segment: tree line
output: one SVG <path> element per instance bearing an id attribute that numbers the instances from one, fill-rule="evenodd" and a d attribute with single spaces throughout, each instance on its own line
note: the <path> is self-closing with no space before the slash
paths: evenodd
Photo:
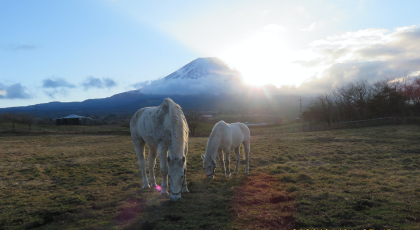
<path id="1" fill-rule="evenodd" d="M 15 124 L 21 124 L 28 125 L 29 131 L 31 131 L 31 127 L 35 122 L 35 118 L 31 115 L 27 113 L 14 113 L 10 112 L 8 113 L 0 114 L 0 123 L 5 123 L 3 122 L 11 123 L 12 125 L 12 129 L 14 132 L 15 128 Z"/>
<path id="2" fill-rule="evenodd" d="M 416 77 L 404 77 L 382 80 L 370 85 L 366 80 L 358 80 L 336 88 L 330 91 L 319 94 L 312 100 L 308 109 L 302 114 L 303 118 L 311 123 L 324 123 L 329 125 L 332 123 L 395 116 L 420 116 L 420 75 Z"/>

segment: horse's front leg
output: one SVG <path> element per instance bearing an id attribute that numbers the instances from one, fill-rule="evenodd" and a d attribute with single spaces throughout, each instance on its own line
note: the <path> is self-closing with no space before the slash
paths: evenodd
<path id="1" fill-rule="evenodd" d="M 233 174 L 236 175 L 238 173 L 240 158 L 240 146 L 236 148 L 234 148 L 234 150 L 236 158 L 236 166 L 235 170 Z"/>
<path id="2" fill-rule="evenodd" d="M 187 170 L 186 169 L 187 167 L 186 162 L 185 160 L 184 167 L 184 180 L 181 191 L 183 193 L 188 192 L 188 193 L 190 192 L 187 187 L 187 183 L 186 172 Z M 186 160 L 188 150 L 188 146 L 185 146 L 184 153 L 185 158 Z"/>
<path id="3" fill-rule="evenodd" d="M 223 171 L 223 176 L 225 176 L 225 167 L 223 153 L 221 149 L 219 149 L 218 148 L 217 153 L 219 156 L 221 162 L 221 166 Z"/>
<path id="4" fill-rule="evenodd" d="M 156 187 L 155 177 L 154 172 L 155 165 L 156 163 L 157 149 L 158 148 L 149 146 L 148 164 L 149 170 L 149 178 L 150 184 L 152 188 Z"/>
<path id="5" fill-rule="evenodd" d="M 135 151 L 138 159 L 138 164 L 140 169 L 142 173 L 142 175 L 143 189 L 150 188 L 149 184 L 148 183 L 146 168 L 146 164 L 144 150 L 145 144 L 144 140 L 140 139 L 137 139 L 133 138 L 133 142 L 135 147 Z"/>
<path id="6" fill-rule="evenodd" d="M 184 193 L 188 193 L 190 192 L 187 187 L 187 182 L 186 173 L 184 176 L 184 181 L 183 183 L 181 192 Z M 184 165 L 184 168 L 186 168 L 186 165 Z"/>
<path id="7" fill-rule="evenodd" d="M 246 165 L 245 174 L 248 174 L 249 172 L 249 160 L 250 144 L 250 140 L 246 141 L 243 142 L 245 155 L 246 161 Z"/>
<path id="8" fill-rule="evenodd" d="M 225 150 L 225 156 L 226 172 L 226 177 L 230 177 L 230 149 L 231 148 Z"/>
<path id="9" fill-rule="evenodd" d="M 166 145 L 160 144 L 158 148 L 159 149 L 160 167 L 162 176 L 161 189 L 161 195 L 168 195 L 168 190 L 167 192 L 168 184 L 168 179 L 167 181 L 168 175 L 168 169 L 167 160 L 166 160 L 168 156 L 168 149 Z"/>

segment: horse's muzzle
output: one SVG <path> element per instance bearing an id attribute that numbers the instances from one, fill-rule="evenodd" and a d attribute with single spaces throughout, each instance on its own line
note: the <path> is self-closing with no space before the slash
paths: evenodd
<path id="1" fill-rule="evenodd" d="M 181 195 L 170 195 L 170 199 L 173 201 L 179 201 L 181 199 Z"/>

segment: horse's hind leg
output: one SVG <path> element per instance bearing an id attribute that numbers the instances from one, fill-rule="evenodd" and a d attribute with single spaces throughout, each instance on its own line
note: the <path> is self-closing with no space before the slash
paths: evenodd
<path id="1" fill-rule="evenodd" d="M 156 163 L 157 149 L 158 148 L 149 146 L 148 164 L 149 168 L 149 178 L 150 184 L 152 188 L 156 187 L 154 171 L 155 165 Z"/>
<path id="2" fill-rule="evenodd" d="M 137 139 L 133 138 L 133 142 L 135 147 L 135 151 L 138 159 L 138 164 L 140 169 L 142 173 L 143 188 L 150 188 L 149 184 L 148 183 L 146 168 L 146 164 L 144 150 L 145 144 L 144 140 L 140 139 Z"/>
<path id="3" fill-rule="evenodd" d="M 226 177 L 230 177 L 230 148 L 227 149 L 223 152 L 225 152 L 225 156 L 226 172 Z"/>
<path id="4" fill-rule="evenodd" d="M 246 165 L 245 174 L 248 174 L 249 172 L 249 160 L 250 144 L 250 140 L 246 141 L 243 142 L 243 143 L 245 155 L 246 161 Z"/>
<path id="5" fill-rule="evenodd" d="M 234 148 L 234 150 L 236 158 L 236 166 L 235 170 L 233 174 L 236 175 L 238 172 L 240 160 L 240 146 L 236 147 L 238 148 Z"/>
<path id="6" fill-rule="evenodd" d="M 161 189 L 161 195 L 168 195 L 167 186 L 168 188 L 168 180 L 167 182 L 168 174 L 167 160 L 168 154 L 168 148 L 165 146 L 161 144 L 160 144 L 158 148 L 159 149 L 160 167 L 162 176 Z"/>
<path id="7" fill-rule="evenodd" d="M 221 149 L 220 149 L 218 150 L 217 151 L 217 152 L 219 156 L 221 164 L 221 165 L 223 172 L 223 176 L 225 176 L 226 170 L 225 172 L 225 167 L 224 162 L 223 153 Z M 214 159 L 215 161 L 217 160 L 215 159 Z M 226 155 L 226 152 L 225 153 Z"/>

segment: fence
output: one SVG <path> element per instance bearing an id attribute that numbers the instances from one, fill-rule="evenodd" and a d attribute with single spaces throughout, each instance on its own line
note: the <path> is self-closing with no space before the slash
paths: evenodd
<path id="1" fill-rule="evenodd" d="M 283 127 L 279 125 L 273 126 L 267 126 L 255 128 L 254 129 L 255 125 L 251 129 L 251 136 L 261 135 L 265 135 L 285 133 L 292 133 L 314 131 L 320 131 L 340 129 L 357 128 L 374 126 L 387 125 L 392 125 L 413 124 L 420 125 L 420 117 L 386 117 L 384 118 L 370 119 L 335 123 L 328 125 L 310 125 L 306 124 L 298 125 L 291 127 Z M 195 137 L 208 137 L 211 133 L 203 132 L 198 132 L 195 134 L 190 134 L 190 136 Z"/>

